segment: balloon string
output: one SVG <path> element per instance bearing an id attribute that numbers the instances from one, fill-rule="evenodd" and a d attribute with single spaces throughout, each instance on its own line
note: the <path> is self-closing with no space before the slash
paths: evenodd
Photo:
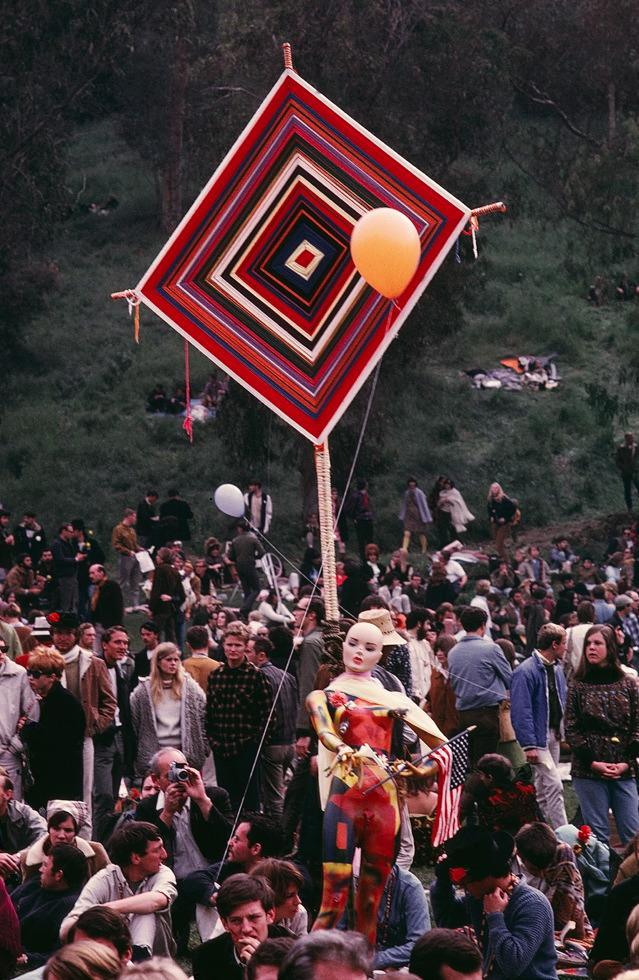
<path id="1" fill-rule="evenodd" d="M 392 298 L 389 308 L 385 326 L 384 331 L 384 337 L 388 333 L 392 326 L 393 308 L 394 307 L 397 311 L 401 312 L 402 308 L 396 300 Z"/>

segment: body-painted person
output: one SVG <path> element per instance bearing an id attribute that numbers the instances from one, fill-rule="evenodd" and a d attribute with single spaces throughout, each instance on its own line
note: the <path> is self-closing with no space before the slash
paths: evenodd
<path id="1" fill-rule="evenodd" d="M 432 748 L 446 740 L 433 721 L 404 694 L 386 691 L 371 673 L 381 658 L 383 638 L 381 631 L 370 623 L 357 623 L 348 631 L 343 648 L 344 672 L 334 679 L 324 691 L 312 691 L 305 702 L 320 742 L 318 759 L 321 801 L 325 812 L 323 828 L 324 850 L 322 905 L 313 929 L 335 929 L 346 908 L 351 883 L 354 849 L 361 847 L 361 866 L 356 901 L 356 928 L 374 944 L 379 903 L 398 850 L 400 819 L 396 784 L 392 780 L 376 785 L 388 776 L 392 729 L 397 718 L 408 725 Z"/>

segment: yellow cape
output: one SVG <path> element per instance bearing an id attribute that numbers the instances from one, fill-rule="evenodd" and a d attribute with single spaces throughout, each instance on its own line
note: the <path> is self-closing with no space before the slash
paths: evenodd
<path id="1" fill-rule="evenodd" d="M 448 740 L 429 716 L 403 693 L 387 691 L 379 682 L 373 679 L 362 679 L 343 674 L 335 678 L 326 689 L 324 693 L 337 692 L 358 697 L 372 704 L 394 709 L 406 709 L 407 713 L 402 720 L 432 749 Z M 318 773 L 320 797 L 322 809 L 326 807 L 336 754 L 325 747 L 320 739 L 318 751 Z"/>

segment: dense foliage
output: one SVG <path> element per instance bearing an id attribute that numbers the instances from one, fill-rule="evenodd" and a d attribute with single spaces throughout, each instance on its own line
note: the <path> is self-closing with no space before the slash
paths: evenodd
<path id="1" fill-rule="evenodd" d="M 296 66 L 311 83 L 472 206 L 504 197 L 511 216 L 481 225 L 481 262 L 446 263 L 384 360 L 359 468 L 376 478 L 382 524 L 391 529 L 404 470 L 416 469 L 425 482 L 444 469 L 473 490 L 480 509 L 484 485 L 497 474 L 526 500 L 528 517 L 538 522 L 610 505 L 618 494 L 607 476 L 614 427 L 635 421 L 637 410 L 636 307 L 587 310 L 581 298 L 592 273 L 636 275 L 639 64 L 633 4 L 586 0 L 327 0 L 323 4 L 286 0 L 181 0 L 133 3 L 128 0 L 28 0 L 17 9 L 5 1 L 2 10 L 0 234 L 0 362 L 6 371 L 2 426 L 3 500 L 28 501 L 53 520 L 65 506 L 86 511 L 86 486 L 68 487 L 72 474 L 85 473 L 106 526 L 144 483 L 179 479 L 184 489 L 196 487 L 202 514 L 215 481 L 262 473 L 290 513 L 299 510 L 299 472 L 308 488 L 309 447 L 245 394 L 234 387 L 217 424 L 199 432 L 192 451 L 172 422 L 151 422 L 142 412 L 144 394 L 157 379 L 170 384 L 179 378 L 180 341 L 143 315 L 143 345 L 133 350 L 123 311 L 105 299 L 112 288 L 132 285 L 278 75 L 282 40 L 292 41 Z M 558 350 L 567 382 L 551 396 L 473 395 L 456 371 L 514 352 L 539 353 Z M 332 448 L 337 483 L 347 474 L 371 388 L 366 386 L 334 434 Z M 88 203 L 115 195 L 120 207 L 104 219 L 87 214 Z M 196 386 L 206 373 L 206 362 L 195 357 Z"/>

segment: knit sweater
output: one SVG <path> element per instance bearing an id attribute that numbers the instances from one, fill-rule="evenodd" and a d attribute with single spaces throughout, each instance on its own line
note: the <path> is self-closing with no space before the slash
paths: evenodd
<path id="1" fill-rule="evenodd" d="M 201 688 L 191 677 L 186 675 L 182 689 L 180 731 L 181 749 L 193 767 L 200 770 L 209 751 L 204 731 L 204 720 L 206 700 Z M 131 696 L 130 703 L 132 724 L 137 742 L 137 753 L 135 763 L 136 775 L 141 776 L 147 771 L 150 758 L 160 749 L 155 711 L 150 692 L 150 681 L 143 677 Z"/>
<path id="2" fill-rule="evenodd" d="M 571 774 L 573 778 L 599 779 L 590 767 L 593 761 L 617 763 L 626 762 L 631 767 L 625 778 L 633 778 L 636 774 L 636 758 L 639 751 L 639 691 L 634 681 L 623 674 L 620 678 L 615 671 L 605 667 L 590 670 L 583 680 L 576 680 L 569 686 L 565 720 L 566 738 L 573 752 Z"/>
<path id="3" fill-rule="evenodd" d="M 553 980 L 557 979 L 552 909 L 547 898 L 535 889 L 522 882 L 516 884 L 504 911 L 484 915 L 481 901 L 468 896 L 462 898 L 456 897 L 451 883 L 441 873 L 431 888 L 431 899 L 437 926 L 455 928 L 471 924 L 482 948 L 483 974 L 493 980 Z"/>

